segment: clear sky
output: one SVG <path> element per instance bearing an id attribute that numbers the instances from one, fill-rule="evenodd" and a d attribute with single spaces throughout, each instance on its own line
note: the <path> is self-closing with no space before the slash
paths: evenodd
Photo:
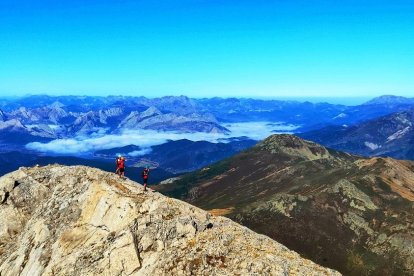
<path id="1" fill-rule="evenodd" d="M 322 97 L 333 96 L 368 97 L 389 94 L 414 97 L 414 2 L 394 0 L 322 1 L 305 0 L 301 1 L 241 0 L 234 1 L 198 0 L 119 0 L 115 1 L 95 0 L 0 0 L 0 96 L 32 94 L 144 95 L 151 97 L 183 94 L 191 97 L 208 96 L 247 96 L 274 97 L 283 96 Z"/>

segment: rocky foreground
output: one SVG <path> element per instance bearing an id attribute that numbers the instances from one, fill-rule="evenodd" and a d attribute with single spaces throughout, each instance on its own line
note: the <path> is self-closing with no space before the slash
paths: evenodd
<path id="1" fill-rule="evenodd" d="M 338 272 L 319 266 L 267 237 L 256 233 L 224 217 L 216 217 L 198 208 L 178 200 L 169 198 L 158 193 L 144 192 L 142 186 L 132 181 L 119 179 L 116 175 L 99 170 L 81 166 L 69 167 L 55 165 L 46 167 L 22 168 L 0 178 L 0 275 L 193 275 L 339 275 Z"/>

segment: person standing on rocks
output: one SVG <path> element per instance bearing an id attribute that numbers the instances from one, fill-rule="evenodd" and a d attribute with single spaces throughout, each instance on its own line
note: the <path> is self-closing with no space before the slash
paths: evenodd
<path id="1" fill-rule="evenodd" d="M 147 168 L 146 166 L 142 172 L 142 176 L 144 185 L 144 191 L 147 191 L 146 187 L 147 187 L 148 180 L 149 174 L 150 171 L 148 165 Z"/>
<path id="2" fill-rule="evenodd" d="M 125 161 L 126 161 L 125 157 L 121 156 L 118 160 L 117 162 L 118 170 L 117 168 L 118 172 L 118 175 L 122 178 L 124 177 L 125 169 Z"/>
<path id="3" fill-rule="evenodd" d="M 115 162 L 116 164 L 116 171 L 115 173 L 119 175 L 120 174 L 119 169 L 120 171 L 119 164 L 121 159 L 121 155 L 118 155 Z"/>

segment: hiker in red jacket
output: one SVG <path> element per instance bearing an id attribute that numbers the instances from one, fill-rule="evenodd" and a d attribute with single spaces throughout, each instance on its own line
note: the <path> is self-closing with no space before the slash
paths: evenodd
<path id="1" fill-rule="evenodd" d="M 145 167 L 142 173 L 142 175 L 144 186 L 144 191 L 147 191 L 147 188 L 146 190 L 149 175 L 149 171 L 150 171 L 148 166 L 146 167 Z"/>
<path id="2" fill-rule="evenodd" d="M 117 170 L 118 174 L 120 177 L 124 177 L 125 167 L 125 163 L 126 159 L 122 156 L 121 157 L 117 159 Z"/>

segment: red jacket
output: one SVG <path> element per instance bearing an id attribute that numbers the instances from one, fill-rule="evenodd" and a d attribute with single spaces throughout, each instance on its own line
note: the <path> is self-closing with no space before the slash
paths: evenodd
<path id="1" fill-rule="evenodd" d="M 117 167 L 121 169 L 125 168 L 125 160 L 122 159 L 118 159 L 117 162 Z"/>

